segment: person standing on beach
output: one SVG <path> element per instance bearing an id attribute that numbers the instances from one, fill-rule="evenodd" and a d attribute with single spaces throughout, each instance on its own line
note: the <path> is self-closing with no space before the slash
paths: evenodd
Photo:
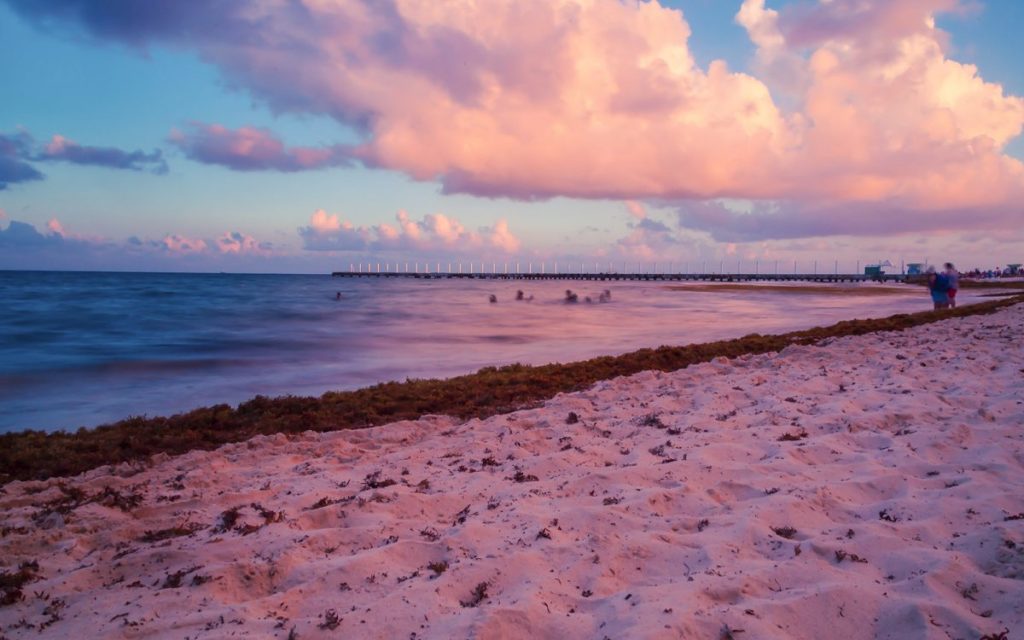
<path id="1" fill-rule="evenodd" d="M 927 280 L 929 289 L 934 305 L 935 310 L 945 309 L 950 306 L 948 292 L 949 285 L 948 278 L 945 273 L 936 273 L 934 267 L 929 267 L 927 271 Z"/>
<path id="2" fill-rule="evenodd" d="M 948 282 L 948 291 L 947 289 L 948 304 L 949 308 L 956 308 L 956 294 L 958 289 L 959 273 L 951 262 L 947 262 L 945 265 L 945 272 Z"/>

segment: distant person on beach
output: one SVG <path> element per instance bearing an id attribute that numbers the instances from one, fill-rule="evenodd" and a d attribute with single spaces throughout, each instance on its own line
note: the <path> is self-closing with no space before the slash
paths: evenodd
<path id="1" fill-rule="evenodd" d="M 948 295 L 949 283 L 948 276 L 944 273 L 936 273 L 934 267 L 929 267 L 927 271 L 927 280 L 929 289 L 934 305 L 934 309 L 937 310 L 949 308 L 950 304 Z"/>
<path id="2" fill-rule="evenodd" d="M 948 288 L 947 293 L 948 301 L 948 305 L 951 309 L 956 307 L 956 294 L 958 290 L 959 278 L 959 272 L 957 271 L 952 263 L 948 262 L 945 265 L 945 272 L 948 282 Z"/>

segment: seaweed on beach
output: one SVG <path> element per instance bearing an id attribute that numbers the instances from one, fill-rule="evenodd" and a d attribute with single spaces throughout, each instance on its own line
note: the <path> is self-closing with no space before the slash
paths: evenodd
<path id="1" fill-rule="evenodd" d="M 109 486 L 105 486 L 101 492 L 93 496 L 92 500 L 98 503 L 111 508 L 116 508 L 124 512 L 128 512 L 138 507 L 143 502 L 143 496 L 135 491 L 123 493 Z"/>
<path id="2" fill-rule="evenodd" d="M 116 508 L 125 512 L 129 512 L 138 507 L 143 501 L 143 497 L 140 493 L 133 491 L 124 493 L 109 486 L 105 486 L 101 491 L 91 496 L 81 489 L 61 482 L 56 485 L 61 495 L 43 504 L 41 509 L 32 516 L 33 520 L 38 524 L 42 525 L 46 519 L 54 513 L 64 517 L 85 504 L 97 503 L 110 508 Z"/>
<path id="3" fill-rule="evenodd" d="M 797 530 L 790 526 L 784 526 L 780 527 L 771 527 L 771 530 L 777 535 L 783 538 L 788 539 L 792 539 L 797 534 Z"/>
<path id="4" fill-rule="evenodd" d="M 435 561 L 437 562 L 432 562 L 427 565 L 427 568 L 433 572 L 435 577 L 439 576 L 447 570 L 449 566 L 448 562 L 442 561 Z"/>
<path id="5" fill-rule="evenodd" d="M 24 596 L 22 590 L 25 584 L 36 579 L 39 569 L 38 561 L 22 562 L 16 572 L 6 572 L 0 571 L 0 606 L 6 606 L 14 604 L 22 600 Z"/>
<path id="6" fill-rule="evenodd" d="M 88 501 L 87 494 L 82 489 L 59 482 L 57 487 L 61 495 L 43 504 L 39 512 L 32 516 L 34 521 L 38 524 L 42 523 L 47 517 L 54 513 L 62 515 L 66 515 Z"/>
<path id="7" fill-rule="evenodd" d="M 329 506 L 337 504 L 346 504 L 353 500 L 354 496 L 335 498 L 331 498 L 324 496 L 308 507 L 303 508 L 304 511 L 317 510 Z"/>
<path id="8" fill-rule="evenodd" d="M 638 420 L 638 424 L 641 426 L 653 427 L 657 429 L 663 429 L 667 428 L 667 425 L 663 423 L 658 414 L 652 413 L 642 417 Z"/>
<path id="9" fill-rule="evenodd" d="M 160 589 L 177 588 L 181 587 L 184 577 L 201 569 L 201 566 L 195 566 L 188 569 L 180 570 L 166 575 L 163 583 L 161 584 Z"/>
<path id="10" fill-rule="evenodd" d="M 833 325 L 776 335 L 750 335 L 731 340 L 640 350 L 618 356 L 604 356 L 584 361 L 536 366 L 516 365 L 484 368 L 473 374 L 444 379 L 410 379 L 403 382 L 388 382 L 352 391 L 326 393 L 319 398 L 290 396 L 272 398 L 257 396 L 235 408 L 223 403 L 167 417 L 135 417 L 91 429 L 51 432 L 28 430 L 0 435 L 0 483 L 73 475 L 104 465 L 141 462 L 158 453 L 174 455 L 194 450 L 212 450 L 224 444 L 243 441 L 258 435 L 365 428 L 437 413 L 461 419 L 484 418 L 538 405 L 558 394 L 585 389 L 596 382 L 647 370 L 672 371 L 718 358 L 775 352 L 796 344 L 814 344 L 824 339 L 886 331 L 898 331 L 945 319 L 992 313 L 1023 301 L 1024 295 L 944 310 L 895 315 L 885 318 L 843 321 Z"/>
<path id="11" fill-rule="evenodd" d="M 221 534 L 232 529 L 242 515 L 242 507 L 231 507 L 231 508 L 221 512 L 218 518 L 219 522 L 213 528 L 214 534 Z"/>
<path id="12" fill-rule="evenodd" d="M 868 560 L 854 553 L 849 553 L 843 550 L 836 550 L 834 553 L 837 563 L 841 563 L 848 558 L 851 562 L 860 563 L 867 563 Z"/>
<path id="13" fill-rule="evenodd" d="M 322 615 L 324 621 L 317 625 L 320 630 L 334 630 L 340 625 L 341 619 L 338 615 L 335 609 L 327 609 Z"/>
<path id="14" fill-rule="evenodd" d="M 808 433 L 803 430 L 793 433 L 786 433 L 776 439 L 779 441 L 787 442 L 788 441 L 798 441 L 804 439 L 808 437 Z"/>
<path id="15" fill-rule="evenodd" d="M 887 509 L 882 509 L 878 515 L 880 520 L 892 523 L 898 522 L 900 519 L 899 517 L 893 514 Z"/>
<path id="16" fill-rule="evenodd" d="M 177 526 L 159 530 L 146 530 L 144 534 L 139 540 L 146 543 L 152 543 L 190 535 L 206 527 L 197 523 L 186 523 Z"/>
<path id="17" fill-rule="evenodd" d="M 535 475 L 529 474 L 525 474 L 521 469 L 517 469 L 515 474 L 510 479 L 517 483 L 534 482 L 538 481 L 540 479 Z"/>
<path id="18" fill-rule="evenodd" d="M 479 582 L 472 592 L 469 600 L 465 601 L 460 601 L 460 605 L 465 608 L 471 608 L 476 607 L 486 599 L 488 598 L 488 588 L 489 586 L 487 582 Z"/>
<path id="19" fill-rule="evenodd" d="M 456 526 L 465 523 L 470 514 L 471 505 L 467 505 L 455 515 L 455 519 L 452 526 Z"/>
<path id="20" fill-rule="evenodd" d="M 395 480 L 389 478 L 381 479 L 382 472 L 378 470 L 365 476 L 361 491 L 362 490 L 385 488 L 397 484 Z"/>

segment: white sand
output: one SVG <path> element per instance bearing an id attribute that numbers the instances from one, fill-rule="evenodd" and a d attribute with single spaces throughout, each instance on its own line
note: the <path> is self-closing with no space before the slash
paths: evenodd
<path id="1" fill-rule="evenodd" d="M 541 408 L 465 423 L 439 416 L 362 431 L 270 437 L 160 461 L 148 469 L 102 469 L 65 481 L 93 496 L 107 486 L 143 495 L 142 504 L 128 513 L 94 500 L 61 517 L 35 518 L 43 503 L 62 496 L 56 481 L 8 484 L 0 496 L 4 527 L 19 527 L 0 539 L 0 568 L 10 571 L 26 560 L 39 560 L 39 579 L 25 586 L 25 600 L 0 609 L 0 635 L 9 638 L 146 638 L 296 637 L 437 638 L 958 638 L 975 639 L 1009 629 L 1011 639 L 1024 633 L 1024 520 L 1011 517 L 1024 512 L 1024 304 L 994 314 L 947 321 L 906 331 L 832 340 L 830 344 L 701 365 L 670 374 L 649 372 L 597 384 L 585 392 L 557 396 Z M 139 541 L 145 533 L 188 523 L 204 527 L 188 535 L 155 542 Z M 234 530 L 215 532 L 223 511 L 244 504 Z M 284 516 L 246 535 L 239 527 L 264 524 L 252 502 Z M 363 490 L 364 479 L 377 472 L 395 485 Z M 482 582 L 488 595 L 476 606 L 462 606 Z M 185 571 L 179 587 L 160 588 L 177 571 Z M 328 629 L 327 609 L 337 613 L 336 629 Z M 514 482 L 517 470 L 537 481 Z M 448 563 L 437 577 L 429 563 Z M 338 503 L 311 509 L 321 497 Z"/>

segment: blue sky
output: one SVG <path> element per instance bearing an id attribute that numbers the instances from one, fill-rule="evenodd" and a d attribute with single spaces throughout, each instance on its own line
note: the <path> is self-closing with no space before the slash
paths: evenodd
<path id="1" fill-rule="evenodd" d="M 315 89 L 294 97 L 302 105 L 282 110 L 288 85 L 268 76 L 271 88 L 234 55 L 227 61 L 198 35 L 184 42 L 159 36 L 141 43 L 59 11 L 60 2 L 11 2 L 0 2 L 0 58 L 18 63 L 0 65 L 0 135 L 30 134 L 35 151 L 20 158 L 46 176 L 41 180 L 12 182 L 0 191 L 0 229 L 18 220 L 63 243 L 58 256 L 49 244 L 23 245 L 0 235 L 0 268 L 91 268 L 197 270 L 326 271 L 356 260 L 508 254 L 538 260 L 606 258 L 636 260 L 742 259 L 863 260 L 882 252 L 890 257 L 945 254 L 972 262 L 1020 260 L 1010 196 L 1020 192 L 1020 176 L 1011 169 L 1000 186 L 1009 195 L 1001 202 L 959 193 L 943 196 L 958 203 L 946 210 L 925 196 L 906 198 L 898 188 L 867 201 L 846 196 L 842 187 L 824 194 L 769 189 L 737 179 L 701 193 L 689 182 L 644 186 L 642 179 L 613 184 L 575 155 L 566 156 L 577 171 L 567 176 L 564 191 L 543 176 L 523 177 L 516 167 L 533 162 L 529 154 L 510 159 L 496 179 L 479 175 L 469 188 L 452 188 L 452 177 L 474 171 L 455 160 L 427 161 L 437 178 L 416 175 L 429 140 L 444 140 L 443 121 L 415 153 L 394 159 L 378 148 L 347 165 L 294 171 L 244 170 L 208 159 L 168 140 L 173 130 L 190 132 L 196 123 L 222 125 L 230 134 L 248 126 L 284 143 L 285 148 L 374 145 L 384 138 L 333 110 L 355 108 L 332 97 L 324 110 Z M 1024 23 L 1022 3 L 990 0 L 936 15 L 938 27 L 949 34 L 948 60 L 977 65 L 980 79 L 999 84 L 1006 98 L 1024 95 L 1024 80 L 1014 26 Z M 662 5 L 682 10 L 692 34 L 687 47 L 704 75 L 714 59 L 759 81 L 770 72 L 756 60 L 758 48 L 735 17 L 741 3 L 722 0 L 674 0 Z M 85 147 L 84 155 L 101 150 L 150 153 L 159 149 L 168 171 L 119 169 L 91 160 L 41 159 L 41 150 L 56 134 Z M 905 225 L 894 238 L 889 230 L 811 223 L 827 216 L 862 216 L 867 204 L 889 208 L 905 219 L 943 221 Z M 371 118 L 386 124 L 408 126 L 409 110 L 374 104 Z M 319 209 L 327 222 L 312 230 L 328 239 L 317 249 L 299 232 Z M 446 71 L 410 63 L 403 81 L 436 80 Z M 382 225 L 399 228 L 398 211 L 405 211 L 418 231 L 391 241 Z M 704 165 L 690 148 L 668 156 L 686 174 Z M 1024 157 L 1024 141 L 1018 133 L 995 155 L 1017 161 Z M 252 240 L 238 251 L 217 250 L 217 238 L 232 232 Z M 176 252 L 165 239 L 172 236 L 203 241 L 205 250 Z M 978 228 L 948 222 L 981 207 L 989 222 Z M 532 113 L 540 128 L 564 116 L 541 105 Z M 813 2 L 767 2 L 784 16 Z M 517 242 L 491 240 L 501 220 Z M 153 251 L 118 251 L 132 237 Z M 992 124 L 993 138 L 1014 125 L 1004 118 Z M 736 216 L 768 215 L 753 233 L 748 218 L 737 220 Z M 687 106 L 651 117 L 687 118 Z M 774 216 L 791 210 L 801 218 L 773 224 Z M 637 23 L 636 34 L 647 38 L 652 19 Z M 873 46 L 870 33 L 858 33 L 858 45 Z M 718 148 L 705 163 L 729 161 Z M 809 60 L 816 45 L 791 52 Z M 81 0 L 68 4 L 101 9 L 104 5 Z M 659 14 L 656 19 L 672 28 L 673 17 Z M 944 149 L 968 140 L 941 140 Z M 786 103 L 765 79 L 779 105 Z M 786 165 L 814 166 L 800 158 Z M 628 146 L 610 157 L 628 157 Z M 495 148 L 499 161 L 511 155 Z"/>

